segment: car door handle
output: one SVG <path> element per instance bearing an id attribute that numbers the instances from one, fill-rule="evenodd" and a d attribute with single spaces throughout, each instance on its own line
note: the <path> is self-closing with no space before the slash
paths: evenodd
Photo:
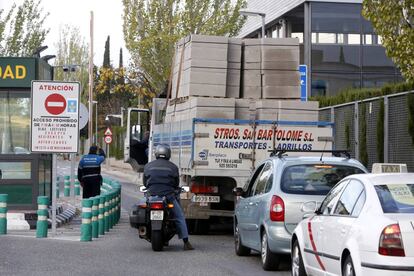
<path id="1" fill-rule="evenodd" d="M 321 232 L 323 232 L 324 228 L 322 227 L 320 227 L 319 230 Z"/>
<path id="2" fill-rule="evenodd" d="M 254 202 L 249 202 L 249 206 L 257 206 L 258 204 Z"/>
<path id="3" fill-rule="evenodd" d="M 342 235 L 346 234 L 346 229 L 341 229 L 341 234 L 344 234 Z"/>

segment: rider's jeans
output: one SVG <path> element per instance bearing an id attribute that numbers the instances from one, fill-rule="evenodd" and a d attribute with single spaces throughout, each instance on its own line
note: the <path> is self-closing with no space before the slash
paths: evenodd
<path id="1" fill-rule="evenodd" d="M 173 203 L 174 207 L 173 207 L 172 211 L 176 220 L 176 226 L 179 238 L 181 239 L 188 238 L 188 231 L 183 211 L 179 202 L 175 197 L 171 197 L 170 199 L 169 197 L 169 202 Z"/>

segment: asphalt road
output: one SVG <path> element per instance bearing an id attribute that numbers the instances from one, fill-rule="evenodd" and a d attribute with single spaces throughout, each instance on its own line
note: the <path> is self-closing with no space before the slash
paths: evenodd
<path id="1" fill-rule="evenodd" d="M 122 195 L 123 211 L 120 223 L 104 236 L 91 242 L 79 242 L 77 230 L 79 226 L 68 227 L 62 230 L 63 234 L 56 238 L 36 239 L 33 231 L 25 234 L 0 236 L 0 275 L 4 276 L 13 275 L 100 275 L 210 275 L 290 275 L 288 259 L 282 263 L 282 271 L 272 272 L 263 271 L 258 254 L 247 257 L 237 257 L 234 252 L 232 232 L 220 230 L 218 232 L 213 230 L 209 235 L 195 235 L 189 237 L 196 250 L 192 251 L 182 251 L 182 242 L 176 238 L 170 241 L 170 246 L 165 248 L 164 252 L 152 252 L 150 243 L 138 238 L 137 231 L 129 226 L 127 211 L 137 198 L 142 195 L 138 190 L 136 185 L 126 182 L 121 177 L 111 176 L 118 179 L 122 185 Z"/>

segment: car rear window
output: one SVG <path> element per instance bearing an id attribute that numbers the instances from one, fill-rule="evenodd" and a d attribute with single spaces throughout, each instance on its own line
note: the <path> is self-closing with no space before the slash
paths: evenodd
<path id="1" fill-rule="evenodd" d="M 376 191 L 382 207 L 384 213 L 414 213 L 414 184 L 394 184 L 392 185 L 374 185 Z"/>
<path id="2" fill-rule="evenodd" d="M 326 195 L 340 180 L 349 175 L 363 173 L 365 172 L 360 169 L 352 166 L 325 164 L 305 164 L 303 165 L 295 165 L 287 167 L 282 175 L 281 186 L 282 191 L 286 193 L 297 194 Z"/>

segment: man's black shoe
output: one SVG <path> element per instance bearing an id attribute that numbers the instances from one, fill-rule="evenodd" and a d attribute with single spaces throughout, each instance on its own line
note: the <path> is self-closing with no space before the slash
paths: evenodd
<path id="1" fill-rule="evenodd" d="M 184 250 L 194 250 L 194 249 L 190 243 L 189 241 L 188 241 L 184 243 Z"/>

